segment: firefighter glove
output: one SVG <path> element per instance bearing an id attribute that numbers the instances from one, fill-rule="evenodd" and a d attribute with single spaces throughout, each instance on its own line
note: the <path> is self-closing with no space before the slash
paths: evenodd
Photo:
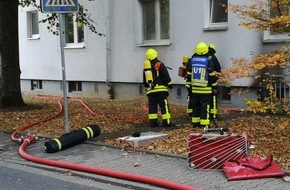
<path id="1" fill-rule="evenodd" d="M 212 94 L 217 95 L 218 94 L 218 90 L 216 89 L 212 89 Z"/>

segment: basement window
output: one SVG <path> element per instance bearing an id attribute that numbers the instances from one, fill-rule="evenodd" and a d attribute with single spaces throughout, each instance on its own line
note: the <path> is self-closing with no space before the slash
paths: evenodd
<path id="1" fill-rule="evenodd" d="M 81 92 L 82 90 L 82 82 L 78 81 L 69 81 L 68 84 L 68 91 L 71 92 Z"/>
<path id="2" fill-rule="evenodd" d="M 229 100 L 230 102 L 231 98 L 231 94 L 230 96 L 231 90 L 231 89 L 232 88 L 223 86 L 220 88 L 221 92 L 220 95 L 221 93 L 221 100 Z"/>
<path id="3" fill-rule="evenodd" d="M 42 81 L 40 80 L 31 80 L 31 90 L 42 90 Z"/>

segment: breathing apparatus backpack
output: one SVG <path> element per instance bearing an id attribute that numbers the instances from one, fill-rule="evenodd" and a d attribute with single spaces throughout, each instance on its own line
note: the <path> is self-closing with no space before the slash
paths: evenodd
<path id="1" fill-rule="evenodd" d="M 186 69 L 188 64 L 189 58 L 187 55 L 184 55 L 183 58 L 182 66 L 180 68 L 179 66 L 178 76 L 182 77 L 186 77 Z"/>
<path id="2" fill-rule="evenodd" d="M 154 80 L 156 80 L 156 79 L 159 75 L 159 73 L 161 62 L 157 62 L 154 67 L 154 72 L 151 66 L 151 62 L 148 60 L 147 59 L 144 63 L 144 67 L 145 77 L 146 82 L 149 84 L 150 88 L 154 88 Z"/>

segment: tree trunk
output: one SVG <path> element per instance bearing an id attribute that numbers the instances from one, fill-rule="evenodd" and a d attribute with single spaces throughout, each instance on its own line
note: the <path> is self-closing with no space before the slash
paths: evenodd
<path id="1" fill-rule="evenodd" d="M 22 97 L 20 83 L 20 76 L 21 72 L 20 70 L 19 55 L 18 20 L 18 0 L 0 0 L 0 108 L 17 107 L 24 106 L 25 104 Z"/>

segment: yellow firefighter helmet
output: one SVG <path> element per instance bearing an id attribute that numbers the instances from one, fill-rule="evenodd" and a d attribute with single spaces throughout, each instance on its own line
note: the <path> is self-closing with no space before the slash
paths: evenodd
<path id="1" fill-rule="evenodd" d="M 148 60 L 152 60 L 156 58 L 157 58 L 158 54 L 156 50 L 149 48 L 151 49 L 148 49 L 146 53 L 146 57 Z"/>
<path id="2" fill-rule="evenodd" d="M 209 50 L 208 46 L 209 45 L 203 42 L 199 42 L 196 47 L 195 49 L 195 53 L 199 54 L 197 55 L 202 55 L 207 54 Z"/>

